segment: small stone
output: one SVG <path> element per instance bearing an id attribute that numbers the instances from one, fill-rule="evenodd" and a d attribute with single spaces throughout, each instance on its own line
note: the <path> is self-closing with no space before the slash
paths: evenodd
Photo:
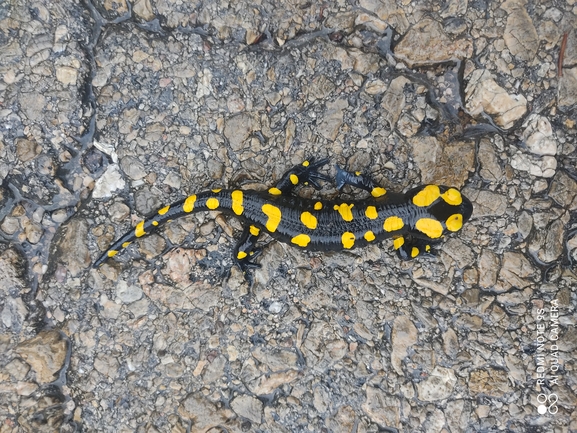
<path id="1" fill-rule="evenodd" d="M 223 133 L 228 140 L 231 147 L 235 152 L 249 147 L 250 143 L 248 139 L 253 132 L 260 130 L 260 121 L 256 117 L 246 113 L 241 113 L 226 120 Z"/>
<path id="2" fill-rule="evenodd" d="M 2 222 L 0 226 L 0 229 L 5 233 L 9 235 L 12 235 L 17 232 L 20 228 L 19 220 L 16 218 L 10 216 L 6 216 Z"/>
<path id="3" fill-rule="evenodd" d="M 32 160 L 42 152 L 42 147 L 36 143 L 30 140 L 22 138 L 15 139 L 16 149 L 16 155 L 20 161 L 25 162 Z"/>
<path id="4" fill-rule="evenodd" d="M 539 158 L 519 152 L 515 154 L 511 160 L 511 167 L 517 170 L 526 171 L 535 176 L 549 178 L 555 175 L 557 167 L 557 159 L 552 156 L 544 156 Z"/>
<path id="5" fill-rule="evenodd" d="M 417 384 L 418 399 L 430 402 L 446 399 L 451 395 L 457 381 L 454 371 L 451 369 L 438 366 L 435 366 L 433 370 L 427 378 Z"/>
<path id="6" fill-rule="evenodd" d="M 137 212 L 143 215 L 149 215 L 155 212 L 163 206 L 163 204 L 160 198 L 157 194 L 157 190 L 153 190 L 149 187 L 143 187 L 134 194 L 134 206 Z"/>
<path id="7" fill-rule="evenodd" d="M 539 37 L 531 19 L 525 7 L 525 3 L 521 0 L 509 0 L 501 6 L 509 13 L 507 19 L 503 37 L 508 48 L 512 54 L 522 61 L 531 61 L 535 56 L 539 47 Z"/>
<path id="8" fill-rule="evenodd" d="M 507 197 L 501 194 L 495 193 L 484 188 L 483 190 L 467 190 L 465 194 L 474 204 L 474 214 L 476 218 L 479 218 L 487 216 L 502 216 L 505 212 L 507 208 Z"/>
<path id="9" fill-rule="evenodd" d="M 533 154 L 540 155 L 557 155 L 557 145 L 553 137 L 553 133 L 551 125 L 549 121 L 546 117 L 535 114 L 531 114 L 523 124 L 524 129 L 523 133 L 523 137 L 528 148 Z"/>
<path id="10" fill-rule="evenodd" d="M 502 397 L 507 393 L 512 392 L 507 375 L 507 373 L 503 370 L 489 367 L 486 369 L 481 369 L 472 371 L 467 384 L 469 389 L 472 394 L 476 395 L 480 394 L 492 397 Z"/>
<path id="11" fill-rule="evenodd" d="M 405 62 L 409 67 L 413 67 L 417 65 L 427 65 L 446 62 L 456 58 L 463 59 L 472 57 L 473 53 L 473 45 L 471 39 L 467 38 L 460 38 L 454 39 L 450 37 L 445 33 L 441 24 L 432 19 L 424 18 L 410 29 L 396 46 L 394 51 L 397 58 Z"/>
<path id="12" fill-rule="evenodd" d="M 133 10 L 135 14 L 146 21 L 150 21 L 154 19 L 155 15 L 152 9 L 151 5 L 150 0 L 137 0 L 133 6 Z"/>
<path id="13" fill-rule="evenodd" d="M 484 179 L 494 182 L 501 180 L 503 176 L 503 170 L 496 153 L 490 140 L 486 138 L 482 138 L 479 144 L 478 159 L 481 167 L 480 174 Z"/>
<path id="14" fill-rule="evenodd" d="M 24 223 L 24 232 L 28 241 L 32 244 L 37 244 L 42 237 L 43 231 L 42 227 L 38 224 L 30 222 Z"/>
<path id="15" fill-rule="evenodd" d="M 76 68 L 68 66 L 56 66 L 56 76 L 57 80 L 66 85 L 73 84 L 71 85 L 76 85 L 78 76 L 78 71 Z"/>
<path id="16" fill-rule="evenodd" d="M 252 422 L 257 425 L 261 424 L 262 420 L 263 403 L 259 400 L 251 396 L 247 395 L 242 395 L 237 397 L 231 401 L 231 408 L 239 415 L 250 420 Z"/>
<path id="17" fill-rule="evenodd" d="M 111 205 L 107 210 L 110 217 L 111 221 L 116 222 L 123 222 L 129 217 L 130 213 L 130 208 L 125 204 L 120 202 L 116 202 Z"/>
<path id="18" fill-rule="evenodd" d="M 469 176 L 469 172 L 474 170 L 475 150 L 474 143 L 468 142 L 453 142 L 446 144 L 434 137 L 425 137 L 419 136 L 408 139 L 413 157 L 421 173 L 421 179 L 424 184 L 433 183 L 449 185 L 456 187 L 461 187 Z"/>
<path id="19" fill-rule="evenodd" d="M 72 276 L 76 276 L 90 265 L 91 258 L 87 243 L 88 235 L 88 224 L 86 220 L 81 218 L 73 218 L 61 227 L 61 231 L 62 235 L 58 241 L 57 246 L 59 254 L 55 256 L 58 262 L 63 264 Z"/>
<path id="20" fill-rule="evenodd" d="M 391 81 L 388 88 L 385 93 L 381 102 L 381 106 L 384 111 L 384 117 L 391 127 L 394 128 L 404 107 L 405 107 L 406 103 L 404 92 L 404 88 L 410 81 L 403 76 L 399 76 Z"/>
<path id="21" fill-rule="evenodd" d="M 120 280 L 116 287 L 116 296 L 121 302 L 126 304 L 134 302 L 142 298 L 143 293 L 141 289 L 134 285 L 127 285 L 126 281 Z"/>
<path id="22" fill-rule="evenodd" d="M 116 164 L 112 164 L 108 166 L 106 171 L 100 178 L 96 180 L 94 189 L 92 194 L 93 198 L 105 198 L 112 197 L 114 191 L 125 188 L 125 182 L 121 176 L 119 166 Z"/>
<path id="23" fill-rule="evenodd" d="M 250 390 L 256 395 L 263 396 L 269 395 L 280 387 L 285 384 L 291 383 L 298 379 L 302 374 L 297 370 L 289 369 L 287 370 L 260 376 L 258 380 Z"/>
<path id="24" fill-rule="evenodd" d="M 393 321 L 392 340 L 392 345 L 393 349 L 391 353 L 391 363 L 396 372 L 401 375 L 404 374 L 402 366 L 403 359 L 407 356 L 407 349 L 417 342 L 417 329 L 411 320 L 405 316 L 399 316 Z"/>
<path id="25" fill-rule="evenodd" d="M 120 167 L 125 174 L 133 180 L 139 180 L 145 177 L 147 174 L 144 164 L 137 158 L 133 156 L 125 156 L 120 161 Z"/>
<path id="26" fill-rule="evenodd" d="M 452 359 L 456 357 L 459 350 L 459 344 L 457 335 L 455 331 L 450 327 L 443 335 L 443 349 L 446 354 Z"/>
<path id="27" fill-rule="evenodd" d="M 497 280 L 498 271 L 499 267 L 499 259 L 497 255 L 492 251 L 488 249 L 483 249 L 479 258 L 478 263 L 480 277 L 479 278 L 479 286 L 484 289 L 491 289 L 495 284 Z"/>
<path id="28" fill-rule="evenodd" d="M 377 15 L 382 20 L 386 22 L 400 34 L 405 34 L 409 27 L 409 23 L 406 17 L 404 9 L 393 2 L 386 2 L 379 0 L 360 0 L 359 5 L 364 9 Z"/>
<path id="29" fill-rule="evenodd" d="M 384 33 L 388 27 L 388 24 L 384 21 L 369 14 L 365 13 L 361 13 L 356 16 L 354 24 L 357 26 L 364 26 L 369 29 L 378 33 Z"/>
<path id="30" fill-rule="evenodd" d="M 42 117 L 47 103 L 46 99 L 42 94 L 34 92 L 29 93 L 23 93 L 20 99 L 20 105 L 24 113 L 29 120 L 34 121 L 39 121 Z"/>
<path id="31" fill-rule="evenodd" d="M 383 427 L 399 425 L 400 415 L 400 403 L 398 398 L 393 394 L 385 392 L 382 390 L 371 386 L 367 386 L 366 391 L 366 399 L 362 406 L 363 410 L 371 420 L 373 422 Z"/>
<path id="32" fill-rule="evenodd" d="M 529 246 L 529 251 L 538 257 L 541 262 L 546 263 L 551 263 L 558 259 L 563 253 L 563 238 L 565 229 L 565 225 L 563 221 L 559 219 L 555 219 L 545 230 L 538 230 L 535 236 L 532 240 Z"/>
<path id="33" fill-rule="evenodd" d="M 563 76 L 559 78 L 558 105 L 561 107 L 567 107 L 573 105 L 577 102 L 577 66 L 572 68 L 563 68 Z"/>
<path id="34" fill-rule="evenodd" d="M 59 331 L 53 330 L 40 332 L 37 336 L 23 342 L 16 347 L 16 351 L 32 369 L 35 372 L 37 384 L 43 384 L 50 383 L 57 379 L 56 374 L 63 368 L 67 352 L 68 344 Z"/>
<path id="35" fill-rule="evenodd" d="M 466 107 L 472 116 L 478 116 L 484 112 L 494 117 L 497 124 L 506 130 L 510 128 L 527 112 L 527 101 L 525 97 L 521 95 L 510 95 L 501 87 L 497 84 L 488 70 L 479 69 L 472 72 L 465 90 Z"/>
<path id="36" fill-rule="evenodd" d="M 339 99 L 335 101 L 327 103 L 327 106 L 323 117 L 317 129 L 318 133 L 328 140 L 333 141 L 335 140 L 343 123 L 344 111 L 348 106 L 348 103 L 346 99 Z"/>
<path id="37" fill-rule="evenodd" d="M 535 276 L 535 270 L 529 260 L 525 258 L 523 254 L 516 252 L 512 252 L 506 251 L 503 255 L 501 262 L 501 268 L 499 272 L 499 279 L 493 288 L 495 292 L 500 293 L 508 290 L 513 287 L 520 289 L 524 288 L 532 284 L 532 280 L 529 278 Z"/>
<path id="38" fill-rule="evenodd" d="M 570 210 L 573 210 L 577 209 L 577 182 L 563 171 L 559 171 L 552 180 L 551 186 L 549 192 L 549 196 L 561 206 Z"/>

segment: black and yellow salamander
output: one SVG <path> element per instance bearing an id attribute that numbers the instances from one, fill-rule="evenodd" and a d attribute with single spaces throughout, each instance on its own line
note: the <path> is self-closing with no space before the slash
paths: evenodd
<path id="1" fill-rule="evenodd" d="M 276 185 L 264 191 L 233 189 L 215 189 L 191 195 L 173 204 L 161 208 L 152 216 L 140 222 L 111 246 L 93 265 L 97 267 L 136 240 L 154 231 L 164 223 L 194 212 L 217 210 L 238 217 L 246 226 L 234 250 L 234 260 L 250 282 L 249 269 L 258 267 L 254 260 L 261 250 L 255 246 L 260 233 L 265 231 L 274 239 L 311 251 L 338 251 L 361 247 L 391 238 L 395 248 L 402 259 L 410 259 L 430 250 L 430 245 L 440 240 L 446 233 L 459 231 L 472 214 L 473 207 L 470 201 L 454 188 L 435 185 L 427 185 L 414 188 L 405 193 L 392 193 L 376 185 L 368 176 L 343 170 L 337 166 L 336 184 L 339 191 L 345 184 L 368 191 L 371 196 L 363 200 L 319 200 L 300 197 L 292 193 L 298 185 L 309 184 L 319 190 L 319 180 L 328 181 L 328 177 L 318 172 L 319 168 L 327 163 L 328 159 L 317 161 L 309 159 L 287 171 Z"/>

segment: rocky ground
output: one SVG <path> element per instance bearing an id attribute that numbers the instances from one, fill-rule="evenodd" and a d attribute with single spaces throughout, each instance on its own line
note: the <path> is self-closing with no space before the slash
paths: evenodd
<path id="1" fill-rule="evenodd" d="M 236 1 L 119 0 L 11 1 L 0 4 L 0 432 L 76 431 L 137 432 L 577 432 L 577 336 L 576 328 L 577 194 L 577 2 L 522 2 L 366 0 L 311 2 Z M 334 163 L 369 173 L 382 185 L 398 192 L 429 181 L 461 187 L 476 207 L 471 222 L 440 245 L 436 255 L 401 263 L 388 244 L 333 254 L 308 253 L 268 240 L 251 288 L 232 264 L 231 252 L 241 224 L 215 212 L 176 220 L 95 271 L 90 265 L 108 245 L 153 210 L 204 188 L 271 186 L 285 170 L 309 156 L 331 157 L 325 173 L 335 176 Z M 299 194 L 335 197 L 335 185 L 326 183 L 320 193 L 305 187 Z"/>

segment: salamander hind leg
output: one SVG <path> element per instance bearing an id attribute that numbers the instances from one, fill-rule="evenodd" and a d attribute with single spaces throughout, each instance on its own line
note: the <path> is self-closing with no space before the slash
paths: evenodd
<path id="1" fill-rule="evenodd" d="M 233 259 L 236 265 L 240 268 L 244 275 L 246 281 L 251 287 L 253 280 L 252 269 L 260 268 L 260 265 L 254 261 L 259 255 L 263 251 L 259 248 L 255 248 L 261 230 L 257 226 L 251 225 L 246 227 L 245 227 L 243 232 L 233 251 Z"/>
<path id="2" fill-rule="evenodd" d="M 368 191 L 374 198 L 380 197 L 386 194 L 386 190 L 378 185 L 368 176 L 364 175 L 359 172 L 350 172 L 343 169 L 336 165 L 337 172 L 336 179 L 336 186 L 339 191 L 346 185 L 348 185 Z"/>
<path id="3" fill-rule="evenodd" d="M 405 235 L 394 238 L 393 243 L 398 256 L 401 260 L 411 260 L 420 255 L 434 255 L 434 251 L 432 248 L 433 242 L 429 240 L 414 237 L 410 235 Z"/>
<path id="4" fill-rule="evenodd" d="M 326 164 L 330 160 L 326 158 L 317 161 L 313 158 L 306 159 L 303 163 L 296 166 L 285 172 L 277 184 L 273 187 L 269 189 L 269 193 L 273 195 L 290 194 L 297 185 L 312 185 L 316 190 L 321 188 L 319 181 L 330 181 L 329 177 L 318 172 L 318 169 Z"/>

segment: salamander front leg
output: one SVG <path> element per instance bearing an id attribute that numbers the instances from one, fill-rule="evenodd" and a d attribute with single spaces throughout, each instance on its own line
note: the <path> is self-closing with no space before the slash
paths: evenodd
<path id="1" fill-rule="evenodd" d="M 280 180 L 275 187 L 270 188 L 268 192 L 272 195 L 290 194 L 297 185 L 311 185 L 316 189 L 320 189 L 321 187 L 318 181 L 330 181 L 329 177 L 318 172 L 318 169 L 327 163 L 330 159 L 326 158 L 315 162 L 315 158 L 310 158 L 299 165 L 295 166 L 283 174 Z"/>
<path id="2" fill-rule="evenodd" d="M 255 248 L 261 229 L 253 225 L 251 225 L 244 228 L 243 232 L 233 251 L 234 255 L 233 259 L 236 265 L 238 265 L 242 272 L 249 286 L 252 286 L 253 278 L 251 270 L 261 266 L 253 261 L 259 256 L 262 251 L 260 248 Z"/>
<path id="3" fill-rule="evenodd" d="M 385 189 L 375 184 L 375 182 L 369 177 L 358 172 L 349 172 L 336 165 L 337 170 L 336 181 L 336 186 L 339 191 L 346 185 L 348 185 L 365 190 L 371 193 L 372 196 L 376 198 L 382 196 L 387 193 Z"/>

